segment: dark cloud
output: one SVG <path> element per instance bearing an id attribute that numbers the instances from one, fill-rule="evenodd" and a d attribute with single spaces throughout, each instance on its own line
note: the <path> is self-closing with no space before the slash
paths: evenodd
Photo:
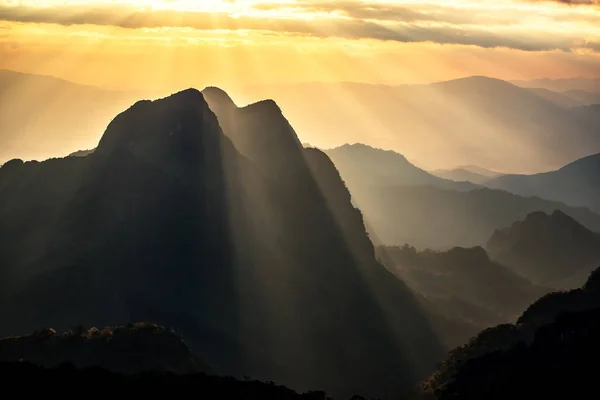
<path id="1" fill-rule="evenodd" d="M 51 23 L 69 26 L 82 24 L 105 25 L 129 28 L 185 27 L 201 30 L 223 29 L 230 30 L 248 30 L 320 37 L 336 37 L 352 39 L 371 39 L 402 42 L 429 42 L 443 44 L 473 45 L 488 48 L 503 47 L 529 51 L 558 50 L 568 51 L 572 46 L 574 39 L 568 36 L 535 34 L 535 32 L 517 32 L 513 30 L 497 30 L 493 32 L 474 25 L 420 24 L 416 21 L 437 21 L 436 16 L 426 17 L 422 11 L 413 11 L 398 7 L 391 8 L 368 6 L 363 3 L 340 1 L 300 3 L 319 11 L 333 11 L 342 9 L 352 18 L 332 18 L 307 21 L 302 19 L 274 19 L 243 17 L 234 18 L 225 13 L 216 13 L 163 10 L 143 10 L 125 5 L 117 6 L 63 5 L 43 8 L 27 6 L 0 6 L 0 20 L 39 23 Z M 268 10 L 269 4 L 265 4 L 261 7 Z"/>

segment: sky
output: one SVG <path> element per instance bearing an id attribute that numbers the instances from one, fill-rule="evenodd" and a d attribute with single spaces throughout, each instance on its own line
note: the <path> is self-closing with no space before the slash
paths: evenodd
<path id="1" fill-rule="evenodd" d="M 0 68 L 56 76 L 73 81 L 115 89 L 161 90 L 194 86 L 218 85 L 227 88 L 243 85 L 320 81 L 324 82 L 347 81 L 390 84 L 431 82 L 473 75 L 484 75 L 507 79 L 600 77 L 600 0 L 545 1 L 527 0 L 433 0 L 426 2 L 411 1 L 291 0 L 283 1 L 237 0 L 196 1 L 188 0 L 72 0 L 0 0 Z"/>

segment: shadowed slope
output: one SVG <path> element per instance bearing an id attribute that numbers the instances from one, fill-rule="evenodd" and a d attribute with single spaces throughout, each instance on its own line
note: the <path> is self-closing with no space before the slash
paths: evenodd
<path id="1" fill-rule="evenodd" d="M 263 101 L 240 109 L 219 91 L 213 88 L 204 91 L 211 109 L 215 110 L 226 135 L 230 137 L 236 147 L 254 163 L 270 183 L 268 191 L 256 194 L 254 212 L 264 216 L 263 236 L 275 235 L 272 240 L 278 243 L 276 251 L 285 259 L 286 269 L 282 277 L 292 284 L 287 295 L 278 296 L 275 301 L 281 304 L 291 301 L 288 305 L 294 312 L 305 313 L 308 318 L 314 318 L 310 309 L 323 306 L 312 302 L 325 296 L 337 307 L 335 324 L 343 325 L 344 338 L 331 349 L 322 348 L 322 352 L 335 352 L 336 358 L 318 361 L 323 368 L 331 369 L 341 379 L 348 379 L 339 374 L 346 370 L 354 383 L 377 382 L 383 395 L 386 390 L 402 386 L 402 378 L 389 376 L 389 370 L 411 370 L 415 372 L 429 368 L 427 364 L 441 351 L 426 321 L 406 287 L 375 261 L 373 248 L 366 234 L 361 214 L 352 206 L 350 196 L 337 171 L 326 155 L 316 150 L 304 150 L 294 131 L 273 101 Z M 351 327 L 353 315 L 369 315 L 369 325 Z M 313 299 L 303 299 L 306 294 L 288 295 L 296 292 L 304 282 L 312 286 L 305 293 L 313 293 Z M 320 344 L 322 332 L 308 332 L 304 339 Z M 281 232 L 312 232 L 308 235 L 282 236 Z M 371 364 L 365 369 L 348 366 L 363 363 Z M 407 329 L 404 321 L 411 321 L 411 329 Z"/>

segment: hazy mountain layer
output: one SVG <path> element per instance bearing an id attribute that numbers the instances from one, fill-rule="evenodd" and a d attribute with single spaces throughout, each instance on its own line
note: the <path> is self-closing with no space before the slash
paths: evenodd
<path id="1" fill-rule="evenodd" d="M 509 267 L 519 274 L 535 282 L 555 288 L 570 289 L 581 286 L 585 282 L 591 271 L 600 265 L 600 234 L 591 231 L 580 224 L 572 218 L 560 211 L 555 211 L 550 216 L 541 211 L 530 214 L 522 221 L 516 222 L 509 227 L 498 230 L 491 237 L 486 246 L 493 259 Z"/>
<path id="2" fill-rule="evenodd" d="M 470 182 L 456 182 L 452 180 L 441 178 L 413 165 L 402 155 L 394 151 L 378 149 L 359 143 L 350 145 L 349 144 L 325 151 L 332 160 L 348 185 L 352 187 L 366 184 L 391 186 L 396 185 L 428 185 L 447 189 L 468 190 L 478 187 Z"/>
<path id="3" fill-rule="evenodd" d="M 505 267 L 490 260 L 484 249 L 479 247 L 469 249 L 455 248 L 445 252 L 438 252 L 430 250 L 419 251 L 409 246 L 401 247 L 379 247 L 376 252 L 383 263 L 413 290 L 423 296 L 432 312 L 453 321 L 460 321 L 465 328 L 453 337 L 453 347 L 464 343 L 475 334 L 483 329 L 503 323 L 516 321 L 523 309 L 536 299 L 550 290 L 533 284 Z M 441 331 L 440 337 L 448 337 L 450 332 Z"/>
<path id="4" fill-rule="evenodd" d="M 594 93 L 600 93 L 600 79 L 587 78 L 555 79 L 541 78 L 543 79 L 537 79 L 525 81 L 513 81 L 511 82 L 521 87 L 532 88 L 546 88 L 546 89 L 558 92 L 566 92 L 574 90 L 586 91 Z"/>
<path id="5" fill-rule="evenodd" d="M 466 181 L 481 185 L 493 178 L 503 175 L 499 173 L 481 168 L 469 166 L 465 166 L 449 170 L 441 170 L 431 171 L 434 175 L 442 178 L 460 182 Z"/>
<path id="6" fill-rule="evenodd" d="M 364 215 L 371 238 L 377 243 L 391 245 L 412 244 L 419 248 L 446 249 L 457 246 L 467 247 L 484 246 L 495 230 L 525 218 L 529 214 L 539 210 L 550 213 L 559 210 L 572 217 L 587 228 L 600 231 L 600 217 L 586 209 L 570 207 L 560 203 L 533 197 L 524 197 L 498 190 L 478 189 L 467 192 L 441 189 L 428 186 L 387 186 L 354 185 L 343 176 L 349 187 L 353 196 L 353 202 L 359 206 Z"/>
<path id="7" fill-rule="evenodd" d="M 376 147 L 397 149 L 409 158 L 430 169 L 447 168 L 463 164 L 478 165 L 489 169 L 516 173 L 544 171 L 557 168 L 574 159 L 600 152 L 600 141 L 596 135 L 600 113 L 590 112 L 582 118 L 581 113 L 569 107 L 594 103 L 594 95 L 586 92 L 561 93 L 549 92 L 545 96 L 500 80 L 482 77 L 473 77 L 434 84 L 393 86 L 350 83 L 329 84 L 323 83 L 261 86 L 241 88 L 237 91 L 250 103 L 267 97 L 276 99 L 304 141 L 322 148 L 330 148 L 345 143 L 367 143 Z M 39 159 L 65 155 L 77 150 L 93 147 L 112 116 L 139 97 L 136 93 L 115 92 L 76 84 L 53 78 L 0 70 L 0 164 L 12 158 Z M 568 100 L 557 102 L 556 97 Z"/>
<path id="8" fill-rule="evenodd" d="M 573 111 L 526 89 L 500 80 L 483 77 L 472 77 L 425 85 L 408 85 L 392 86 L 351 83 L 328 84 L 312 83 L 282 86 L 275 85 L 258 87 L 248 91 L 248 98 L 275 98 L 305 141 L 317 146 L 328 148 L 344 143 L 366 143 L 375 147 L 397 149 L 407 157 L 430 169 L 437 169 L 466 164 L 477 165 L 488 169 L 515 173 L 542 171 L 557 168 L 574 159 L 600 152 L 600 140 L 596 134 L 600 116 L 594 113 L 584 120 Z"/>
<path id="9" fill-rule="evenodd" d="M 134 101 L 138 96 L 132 93 L 111 91 L 89 86 L 81 85 L 55 78 L 0 70 L 0 164 L 14 158 L 43 160 L 52 157 L 63 156 L 80 149 L 96 145 L 99 137 L 114 116 Z"/>
<path id="10" fill-rule="evenodd" d="M 537 196 L 552 200 L 560 201 L 573 206 L 581 206 L 590 208 L 593 212 L 600 212 L 600 188 L 598 184 L 600 177 L 600 154 L 595 154 L 575 161 L 555 171 L 531 175 L 505 175 L 490 180 L 485 184 L 489 187 L 502 189 L 525 196 Z M 579 109 L 583 113 L 591 114 L 593 106 Z M 600 111 L 600 106 L 595 110 Z"/>

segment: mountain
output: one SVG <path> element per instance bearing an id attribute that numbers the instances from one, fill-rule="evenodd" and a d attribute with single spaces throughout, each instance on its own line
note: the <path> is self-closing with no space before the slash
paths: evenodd
<path id="1" fill-rule="evenodd" d="M 594 379 L 595 369 L 591 367 L 600 354 L 597 340 L 600 323 L 599 268 L 592 273 L 582 288 L 569 291 L 548 294 L 537 301 L 524 312 L 515 325 L 505 324 L 484 331 L 466 345 L 459 347 L 451 352 L 437 370 L 425 383 L 425 392 L 439 399 L 498 399 L 511 397 L 517 389 L 520 396 L 550 398 L 557 397 L 585 397 L 596 391 Z"/>
<path id="2" fill-rule="evenodd" d="M 358 143 L 353 145 L 348 144 L 325 151 L 334 163 L 348 184 L 353 186 L 366 184 L 389 185 L 429 185 L 442 188 L 465 190 L 474 189 L 476 186 L 467 182 L 458 182 L 438 177 L 412 164 L 402 155 L 394 151 L 378 149 Z"/>
<path id="3" fill-rule="evenodd" d="M 574 107 L 582 105 L 588 103 L 584 103 L 567 95 L 566 93 L 562 93 L 553 91 L 543 88 L 529 88 L 530 92 L 561 107 Z"/>
<path id="4" fill-rule="evenodd" d="M 86 150 L 79 150 L 69 154 L 69 157 L 85 157 L 91 154 L 96 150 L 94 149 L 90 149 Z"/>
<path id="5" fill-rule="evenodd" d="M 197 359 L 183 341 L 173 330 L 150 323 L 131 323 L 126 326 L 118 327 L 105 327 L 101 330 L 94 328 L 86 330 L 81 326 L 59 335 L 54 329 L 37 330 L 32 334 L 19 337 L 11 337 L 0 339 L 0 363 L 17 362 L 30 362 L 43 367 L 52 368 L 68 363 L 79 368 L 101 367 L 116 373 L 133 374 L 146 371 L 171 372 L 179 374 L 204 373 L 210 372 L 209 368 Z"/>
<path id="6" fill-rule="evenodd" d="M 560 201 L 573 206 L 587 207 L 596 212 L 600 212 L 600 188 L 597 184 L 600 174 L 600 154 L 596 154 L 575 161 L 555 171 L 531 175 L 506 175 L 495 178 L 485 183 L 488 187 L 501 189 L 525 196 L 537 196 L 552 200 Z"/>
<path id="7" fill-rule="evenodd" d="M 544 78 L 542 79 L 537 79 L 525 81 L 512 81 L 510 82 L 520 87 L 531 88 L 545 88 L 545 89 L 557 92 L 566 92 L 572 90 L 577 90 L 595 93 L 600 93 L 600 79 L 587 78 L 553 79 Z"/>
<path id="8" fill-rule="evenodd" d="M 583 90 L 579 90 L 573 89 L 565 91 L 554 91 L 544 88 L 529 88 L 529 91 L 561 107 L 574 107 L 597 104 L 600 104 L 600 92 L 591 92 Z"/>
<path id="9" fill-rule="evenodd" d="M 353 201 L 363 212 L 371 239 L 377 244 L 390 245 L 401 245 L 407 243 L 420 248 L 443 250 L 458 246 L 463 247 L 484 246 L 496 229 L 523 219 L 529 214 L 536 211 L 553 212 L 559 209 L 592 231 L 600 231 L 600 215 L 595 214 L 584 208 L 569 207 L 562 203 L 545 200 L 540 198 L 519 196 L 503 191 L 484 188 L 467 191 L 448 190 L 429 186 L 408 186 L 404 185 L 386 186 L 363 184 L 353 184 L 352 180 L 341 174 L 352 194 Z"/>
<path id="10" fill-rule="evenodd" d="M 385 398 L 394 395 L 427 374 L 444 351 L 408 287 L 377 262 L 360 211 L 352 206 L 350 195 L 329 158 L 318 150 L 305 148 L 275 102 L 266 100 L 239 109 L 225 92 L 212 87 L 203 92 L 190 89 L 156 101 L 139 101 L 112 120 L 92 155 L 35 162 L 9 161 L 0 170 L 0 333 L 31 332 L 33 324 L 67 330 L 75 321 L 87 326 L 100 326 L 142 319 L 174 327 L 215 373 L 272 380 L 300 390 L 323 389 L 340 398 L 356 393 Z"/>
<path id="11" fill-rule="evenodd" d="M 580 90 L 573 89 L 562 93 L 565 95 L 573 99 L 578 102 L 580 106 L 600 104 L 600 89 L 596 92 L 592 92 L 584 90 Z"/>
<path id="12" fill-rule="evenodd" d="M 44 159 L 70 153 L 95 144 L 99 135 L 106 127 L 114 115 L 130 104 L 139 96 L 135 93 L 112 91 L 90 86 L 82 85 L 51 77 L 0 70 L 0 164 L 14 158 L 35 159 Z"/>
<path id="13" fill-rule="evenodd" d="M 600 264 L 600 234 L 591 231 L 580 224 L 575 220 L 561 211 L 555 211 L 550 215 L 540 212 L 531 213 L 522 221 L 516 222 L 509 227 L 495 231 L 486 246 L 491 257 L 495 260 L 511 268 L 519 274 L 535 282 L 557 288 L 568 289 L 581 286 L 587 278 L 590 272 Z"/>
<path id="14" fill-rule="evenodd" d="M 492 261 L 481 247 L 469 248 L 455 248 L 442 252 L 427 250 L 419 251 L 413 247 L 406 245 L 402 247 L 377 247 L 377 254 L 384 264 L 413 290 L 428 300 L 426 304 L 433 314 L 443 315 L 447 320 L 459 321 L 467 328 L 455 334 L 451 347 L 463 344 L 478 332 L 491 326 L 515 321 L 524 308 L 550 290 L 533 284 L 502 265 Z M 444 332 L 440 337 L 449 337 L 448 333 Z"/>
<path id="15" fill-rule="evenodd" d="M 598 114 L 593 117 L 593 124 L 582 122 L 570 108 L 561 106 L 526 89 L 501 80 L 484 77 L 471 77 L 429 84 L 388 86 L 353 83 L 310 83 L 251 87 L 245 90 L 246 99 L 275 98 L 305 141 L 321 148 L 331 148 L 343 143 L 366 143 L 374 147 L 400 150 L 409 160 L 417 160 L 430 169 L 446 169 L 450 166 L 466 164 L 481 166 L 488 169 L 518 173 L 525 171 L 537 172 L 556 168 L 571 160 L 600 152 L 600 138 L 595 134 L 600 123 Z"/>
<path id="16" fill-rule="evenodd" d="M 465 166 L 447 170 L 441 170 L 431 171 L 432 174 L 441 178 L 452 180 L 458 182 L 463 182 L 467 181 L 476 184 L 483 184 L 491 179 L 502 175 L 501 173 L 474 166 Z"/>

